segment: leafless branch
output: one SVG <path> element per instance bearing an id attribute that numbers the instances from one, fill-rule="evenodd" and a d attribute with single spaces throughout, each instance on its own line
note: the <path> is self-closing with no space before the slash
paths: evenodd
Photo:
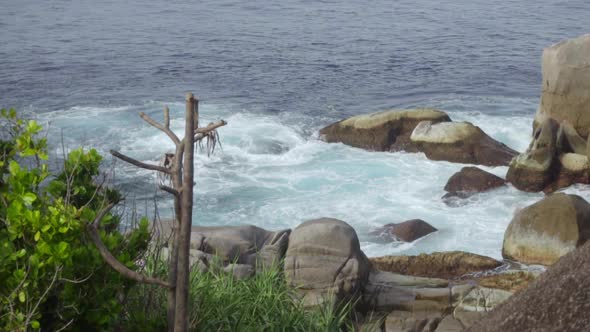
<path id="1" fill-rule="evenodd" d="M 159 189 L 160 189 L 169 193 L 177 197 L 179 197 L 180 193 L 179 191 L 175 189 L 165 185 L 159 185 Z"/>
<path id="2" fill-rule="evenodd" d="M 59 329 L 54 332 L 59 332 L 63 331 L 70 325 L 74 322 L 74 319 L 71 319 L 69 322 Z"/>
<path id="3" fill-rule="evenodd" d="M 94 272 L 92 272 L 86 277 L 82 279 L 76 280 L 60 277 L 60 281 L 63 281 L 76 284 L 80 284 L 85 282 L 91 278 L 94 274 Z"/>
<path id="4" fill-rule="evenodd" d="M 169 125 L 169 112 L 168 108 L 165 108 L 164 112 L 165 120 L 165 125 L 163 125 L 159 123 L 151 118 L 146 114 L 144 112 L 140 112 L 139 114 L 141 118 L 149 124 L 165 133 L 176 145 L 180 144 L 180 139 L 170 130 Z"/>
<path id="5" fill-rule="evenodd" d="M 195 135 L 200 134 L 205 134 L 218 128 L 223 126 L 227 125 L 227 122 L 223 120 L 220 120 L 209 124 L 208 126 L 196 129 L 195 131 Z"/>
<path id="6" fill-rule="evenodd" d="M 44 292 L 38 300 L 35 305 L 29 313 L 26 318 L 25 325 L 27 328 L 29 324 L 36 312 L 38 307 L 45 298 L 51 289 L 52 289 L 55 282 L 62 268 L 58 267 L 55 272 L 54 274 L 51 282 Z"/>
<path id="7" fill-rule="evenodd" d="M 158 285 L 167 288 L 172 288 L 170 284 L 159 279 L 146 276 L 130 269 L 116 259 L 102 241 L 98 229 L 100 222 L 105 215 L 114 207 L 113 202 L 101 210 L 99 212 L 93 222 L 87 225 L 87 230 L 92 240 L 103 258 L 111 267 L 122 275 L 128 278 L 142 283 Z"/>
<path id="8" fill-rule="evenodd" d="M 165 106 L 164 111 L 164 124 L 165 128 L 169 128 L 170 126 L 170 114 L 168 106 Z"/>
<path id="9" fill-rule="evenodd" d="M 153 170 L 165 173 L 170 173 L 170 170 L 168 168 L 161 166 L 144 163 L 132 158 L 122 154 L 114 150 L 110 150 L 110 153 L 114 156 L 126 162 L 136 166 L 142 168 L 150 170 Z"/>

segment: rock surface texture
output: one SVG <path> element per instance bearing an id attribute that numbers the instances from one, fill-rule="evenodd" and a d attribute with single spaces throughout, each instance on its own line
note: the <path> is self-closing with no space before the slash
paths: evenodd
<path id="1" fill-rule="evenodd" d="M 507 180 L 520 190 L 535 192 L 542 191 L 549 193 L 576 183 L 590 184 L 590 166 L 588 161 L 590 156 L 590 99 L 590 33 L 583 36 L 556 44 L 544 50 L 542 63 L 543 77 L 543 84 L 540 104 L 533 123 L 533 140 L 527 151 L 513 160 L 508 171 Z"/>
<path id="2" fill-rule="evenodd" d="M 462 276 L 468 273 L 490 270 L 499 267 L 502 263 L 492 258 L 470 253 L 458 251 L 452 252 L 439 252 L 428 254 L 422 254 L 415 256 L 387 256 L 372 258 L 370 260 L 374 267 L 380 270 L 403 274 L 412 276 L 431 277 L 450 279 Z"/>
<path id="3" fill-rule="evenodd" d="M 519 292 L 503 303 L 485 317 L 474 323 L 468 331 L 475 332 L 510 332 L 533 331 L 556 332 L 570 332 L 587 331 L 590 324 L 590 266 L 590 242 L 561 258 L 543 274 L 527 288 Z"/>
<path id="4" fill-rule="evenodd" d="M 410 136 L 416 125 L 421 121 L 428 120 L 434 123 L 450 121 L 449 116 L 444 112 L 432 109 L 411 109 L 409 110 L 392 110 L 369 114 L 355 116 L 332 124 L 320 130 L 320 136 L 326 141 L 330 143 L 339 142 L 355 147 L 377 151 L 415 151 L 409 139 Z"/>
<path id="5" fill-rule="evenodd" d="M 587 241 L 590 237 L 590 204 L 577 195 L 569 195 L 561 193 L 557 193 L 548 196 L 536 203 L 523 209 L 516 214 L 505 232 L 502 253 L 505 258 L 519 261 L 528 264 L 534 264 L 551 265 L 561 257 Z"/>
<path id="6" fill-rule="evenodd" d="M 517 152 L 487 135 L 478 127 L 468 122 L 452 122 L 434 123 L 430 121 L 423 121 L 417 125 L 410 137 L 411 142 L 415 145 L 418 151 L 424 152 L 427 157 L 432 160 L 441 160 L 460 163 L 465 163 L 478 164 L 488 166 L 503 166 L 508 165 Z"/>
<path id="7" fill-rule="evenodd" d="M 268 231 L 252 225 L 246 225 L 244 226 L 192 227 L 191 242 L 191 248 L 220 257 L 225 263 L 247 264 L 253 266 L 264 267 L 268 267 L 281 261 L 287 248 L 290 230 L 284 230 L 276 232 Z"/>
<path id="8" fill-rule="evenodd" d="M 423 220 L 419 219 L 412 219 L 404 222 L 387 224 L 369 233 L 371 235 L 385 241 L 390 242 L 395 241 L 412 242 L 438 230 Z"/>
<path id="9" fill-rule="evenodd" d="M 583 137 L 589 137 L 590 130 L 590 33 L 577 38 L 560 42 L 547 48 L 543 51 L 542 66 L 543 85 L 540 105 L 536 114 L 534 124 L 535 128 L 546 119 L 551 118 L 560 123 L 564 120 L 572 124 L 576 131 Z"/>
<path id="10" fill-rule="evenodd" d="M 328 218 L 323 218 L 304 222 L 294 229 L 290 236 L 288 249 L 285 258 L 284 269 L 287 282 L 296 287 L 304 294 L 304 304 L 309 305 L 320 303 L 332 296 L 338 301 L 344 299 L 349 299 L 359 295 L 368 280 L 370 268 L 369 260 L 361 250 L 358 238 L 354 229 L 344 221 Z"/>

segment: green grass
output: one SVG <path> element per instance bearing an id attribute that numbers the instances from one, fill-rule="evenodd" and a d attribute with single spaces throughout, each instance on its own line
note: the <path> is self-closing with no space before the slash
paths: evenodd
<path id="1" fill-rule="evenodd" d="M 328 331 L 353 330 L 348 317 L 352 310 L 350 303 L 336 310 L 330 302 L 312 309 L 306 309 L 295 299 L 296 295 L 295 290 L 287 286 L 279 269 L 264 271 L 247 280 L 236 280 L 230 275 L 218 269 L 205 273 L 195 271 L 191 272 L 190 301 L 190 331 L 199 331 Z M 166 331 L 166 290 L 147 285 L 137 285 L 130 293 L 127 303 L 123 331 Z M 151 266 L 150 269 L 157 270 L 158 274 L 165 272 L 163 266 Z"/>

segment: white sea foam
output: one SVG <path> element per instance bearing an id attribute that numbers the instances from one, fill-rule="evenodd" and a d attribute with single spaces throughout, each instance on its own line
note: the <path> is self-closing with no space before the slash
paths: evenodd
<path id="1" fill-rule="evenodd" d="M 286 113 L 281 116 L 232 111 L 222 106 L 205 104 L 201 108 L 201 115 L 206 121 L 224 117 L 230 125 L 220 129 L 223 149 L 210 157 L 200 153 L 197 158 L 195 223 L 209 225 L 233 225 L 251 223 L 269 229 L 292 228 L 308 218 L 333 217 L 347 221 L 357 229 L 363 248 L 369 256 L 403 253 L 409 254 L 448 250 L 464 250 L 499 258 L 504 232 L 515 210 L 537 201 L 542 195 L 521 192 L 510 186 L 473 196 L 459 207 L 449 207 L 442 202 L 443 188 L 449 177 L 465 165 L 431 161 L 421 154 L 369 152 L 339 144 L 327 144 L 304 132 L 316 132 L 325 122 L 317 123 L 307 117 L 301 125 L 302 114 L 291 116 Z M 110 149 L 117 149 L 144 161 L 155 162 L 164 152 L 173 150 L 173 146 L 165 135 L 141 122 L 134 114 L 142 110 L 157 119 L 164 103 L 154 102 L 147 105 L 133 107 L 72 109 L 43 115 L 54 123 L 54 129 L 62 128 L 69 145 L 82 144 L 95 147 L 105 154 Z M 529 143 L 531 115 L 493 115 L 456 108 L 454 103 L 438 102 L 438 108 L 449 111 L 454 120 L 471 122 L 479 126 L 491 136 L 521 152 Z M 374 242 L 367 234 L 370 230 L 385 224 L 421 217 L 440 230 L 414 243 L 388 244 Z M 145 182 L 137 191 L 147 199 L 153 192 L 154 175 L 125 165 L 117 171 L 121 183 L 128 181 Z M 171 104 L 173 130 L 181 136 L 183 104 Z M 576 186 L 566 190 L 590 199 L 590 190 L 585 186 Z M 507 167 L 481 167 L 503 178 Z M 169 200 L 159 204 L 163 214 L 170 212 Z M 525 109 L 533 106 L 525 102 Z"/>

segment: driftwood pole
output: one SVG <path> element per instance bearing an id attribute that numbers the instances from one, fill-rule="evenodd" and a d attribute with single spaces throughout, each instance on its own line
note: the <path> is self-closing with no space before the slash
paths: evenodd
<path id="1" fill-rule="evenodd" d="M 167 300 L 167 320 L 169 332 L 188 332 L 188 311 L 190 240 L 192 221 L 194 175 L 194 163 L 195 143 L 206 138 L 207 142 L 208 153 L 214 150 L 218 139 L 217 128 L 227 125 L 225 121 L 221 120 L 211 123 L 205 127 L 199 128 L 198 107 L 198 102 L 190 92 L 186 97 L 185 128 L 185 136 L 181 141 L 170 128 L 170 116 L 168 107 L 164 108 L 164 124 L 159 123 L 144 113 L 140 113 L 140 117 L 149 124 L 165 133 L 176 146 L 174 155 L 166 154 L 165 160 L 171 163 L 165 162 L 163 166 L 142 162 L 113 150 L 109 151 L 113 156 L 140 168 L 156 171 L 163 174 L 165 178 L 169 178 L 171 185 L 159 184 L 160 189 L 173 195 L 175 216 L 172 225 L 172 232 L 169 244 L 169 263 L 168 280 L 164 281 L 157 278 L 153 278 L 127 268 L 112 255 L 101 240 L 99 230 L 101 220 L 115 205 L 111 203 L 98 213 L 93 222 L 86 226 L 91 239 L 95 244 L 103 258 L 111 267 L 126 277 L 142 283 L 154 284 L 168 289 Z"/>

